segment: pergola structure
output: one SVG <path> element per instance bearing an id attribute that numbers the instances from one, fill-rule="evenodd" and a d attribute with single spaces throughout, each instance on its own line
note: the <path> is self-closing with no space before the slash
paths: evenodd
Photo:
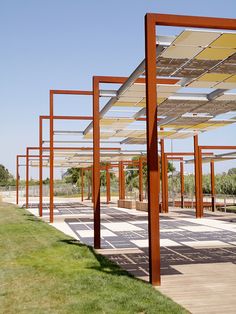
<path id="1" fill-rule="evenodd" d="M 122 169 L 124 161 L 130 161 L 134 157 L 147 155 L 149 250 L 149 262 L 150 282 L 154 285 L 160 285 L 160 244 L 159 211 L 160 173 L 158 145 L 161 140 L 160 146 L 162 166 L 162 201 L 165 205 L 163 210 L 167 211 L 166 174 L 166 162 L 167 158 L 184 157 L 166 154 L 164 144 L 165 139 L 180 139 L 193 138 L 195 177 L 195 188 L 196 218 L 203 217 L 201 186 L 202 147 L 198 142 L 198 134 L 221 127 L 230 125 L 236 122 L 236 94 L 232 91 L 236 86 L 236 32 L 236 19 L 229 19 L 159 14 L 148 13 L 145 17 L 145 58 L 129 77 L 119 77 L 93 76 L 92 91 L 51 90 L 49 116 L 41 116 L 40 121 L 39 154 L 40 158 L 39 163 L 40 184 L 42 184 L 43 151 L 49 152 L 50 184 L 50 222 L 53 222 L 53 213 L 54 203 L 53 196 L 54 166 L 56 166 L 56 151 L 61 149 L 55 145 L 63 143 L 55 140 L 53 136 L 61 134 L 54 129 L 54 119 L 89 120 L 87 126 L 81 131 L 75 131 L 81 138 L 76 142 L 82 144 L 88 143 L 92 144 L 86 152 L 74 152 L 66 159 L 65 166 L 74 165 L 81 168 L 92 166 L 93 176 L 94 236 L 94 248 L 100 248 L 100 172 L 102 162 L 110 164 L 114 161 L 120 165 L 120 198 L 124 198 L 124 175 Z M 81 95 L 92 97 L 93 116 L 80 116 L 70 117 L 54 115 L 54 95 Z M 156 26 L 168 26 L 188 28 L 193 29 L 184 29 L 176 36 L 157 36 Z M 42 122 L 44 118 L 49 120 L 50 126 L 49 147 L 43 147 L 42 128 Z M 119 152 L 111 153 L 112 149 L 107 153 L 103 153 L 105 143 L 112 143 L 119 146 Z M 127 155 L 124 147 L 133 147 L 130 145 L 146 145 L 145 149 L 133 152 Z M 101 90 L 101 84 L 119 84 L 119 89 L 110 91 Z M 110 98 L 100 110 L 100 101 L 102 97 Z M 42 191 L 40 187 L 40 203 L 42 208 Z M 139 170 L 142 166 L 142 159 L 139 158 Z M 183 163 L 181 158 L 181 173 L 183 173 Z M 142 202 L 142 188 L 139 197 Z M 140 174 L 140 186 L 143 178 Z M 208 149 L 215 149 L 211 145 Z M 109 192 L 107 197 L 109 201 Z"/>

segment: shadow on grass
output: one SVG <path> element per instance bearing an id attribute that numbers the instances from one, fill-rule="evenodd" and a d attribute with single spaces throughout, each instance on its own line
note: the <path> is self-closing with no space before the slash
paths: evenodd
<path id="1" fill-rule="evenodd" d="M 71 245 L 74 245 L 80 247 L 84 247 L 88 249 L 93 255 L 96 259 L 100 266 L 96 266 L 88 267 L 88 269 L 91 269 L 99 271 L 110 275 L 117 276 L 123 276 L 131 278 L 135 280 L 140 281 L 141 280 L 135 277 L 131 274 L 121 268 L 118 265 L 111 261 L 107 258 L 100 254 L 96 253 L 92 247 L 81 243 L 74 239 L 64 239 L 58 241 L 64 243 Z"/>
<path id="2" fill-rule="evenodd" d="M 39 223 L 43 223 L 43 221 L 37 217 L 31 214 L 27 213 L 23 213 L 23 217 L 24 215 L 28 221 L 36 222 Z"/>

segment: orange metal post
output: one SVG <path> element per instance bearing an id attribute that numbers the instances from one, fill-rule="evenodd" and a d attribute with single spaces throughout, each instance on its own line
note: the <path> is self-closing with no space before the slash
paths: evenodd
<path id="1" fill-rule="evenodd" d="M 122 160 L 121 162 L 121 179 L 122 177 L 121 184 L 121 193 L 122 199 L 125 199 L 125 179 L 124 164 Z"/>
<path id="2" fill-rule="evenodd" d="M 16 203 L 18 206 L 19 200 L 19 157 L 17 154 L 16 161 Z"/>
<path id="3" fill-rule="evenodd" d="M 82 203 L 84 199 L 84 170 L 85 169 L 81 168 L 81 199 Z"/>
<path id="4" fill-rule="evenodd" d="M 99 102 L 99 80 L 95 77 L 93 77 L 93 178 L 94 210 L 94 248 L 99 249 L 101 245 L 100 232 L 100 125 Z"/>
<path id="5" fill-rule="evenodd" d="M 95 200 L 94 201 L 94 220 L 96 217 L 94 228 L 94 232 L 96 235 L 96 240 L 94 236 L 94 242 L 96 242 L 96 246 L 100 248 L 100 169 L 98 165 L 100 161 L 100 126 L 99 119 L 100 121 L 99 110 L 99 83 L 121 84 L 125 83 L 128 78 L 126 77 L 97 76 L 93 77 L 93 78 L 93 137 L 94 161 L 96 163 L 95 168 L 93 171 L 94 174 L 94 188 L 93 188 Z M 178 79 L 155 79 L 155 83 L 164 84 L 174 84 L 178 82 Z M 143 82 L 147 81 L 143 78 L 139 78 L 135 82 L 145 83 Z M 123 193 L 124 198 L 126 193 Z M 99 171 L 99 177 L 98 175 Z M 157 121 L 157 116 L 156 119 Z"/>
<path id="6" fill-rule="evenodd" d="M 200 209 L 199 207 L 200 213 L 200 218 L 204 217 L 203 216 L 204 211 L 203 208 L 203 196 L 202 179 L 202 154 L 201 149 L 202 148 L 198 147 L 199 169 L 199 199 Z"/>
<path id="7" fill-rule="evenodd" d="M 184 208 L 184 165 L 183 161 L 180 161 L 180 173 L 181 189 L 181 208 Z"/>
<path id="8" fill-rule="evenodd" d="M 168 155 L 164 154 L 164 169 L 163 167 L 165 179 L 164 178 L 165 185 L 165 189 L 164 187 L 165 193 L 164 199 L 165 203 L 165 211 L 163 212 L 168 213 L 169 211 L 169 201 L 168 197 L 169 199 L 168 183 L 168 161 L 167 156 Z"/>
<path id="9" fill-rule="evenodd" d="M 91 183 L 92 179 L 92 175 L 90 179 L 90 173 L 89 175 L 90 169 L 87 169 L 88 173 L 88 188 L 87 195 L 87 199 L 90 200 L 91 189 L 92 185 Z"/>
<path id="10" fill-rule="evenodd" d="M 154 285 L 160 285 L 160 241 L 159 226 L 159 213 L 157 209 L 159 203 L 158 196 L 156 199 L 156 191 L 158 191 L 158 183 L 159 169 L 157 151 L 157 141 L 158 137 L 156 125 L 157 119 L 157 103 L 156 78 L 156 25 L 167 26 L 204 28 L 236 30 L 236 19 L 230 19 L 207 17 L 186 16 L 166 14 L 154 14 L 150 13 L 145 16 L 145 43 L 146 77 L 146 96 L 147 106 L 146 110 L 147 120 L 147 150 L 148 172 L 148 184 L 149 190 L 148 194 L 149 208 L 149 256 L 150 282 Z M 199 166 L 198 149 L 197 150 L 198 141 L 195 137 L 195 170 L 196 182 L 195 186 L 196 190 L 197 216 L 199 216 L 199 175 L 198 170 Z"/>
<path id="11" fill-rule="evenodd" d="M 125 180 L 124 169 L 124 165 L 123 161 L 120 161 L 119 164 L 119 199 L 125 199 Z"/>
<path id="12" fill-rule="evenodd" d="M 201 217 L 200 212 L 200 195 L 199 178 L 199 170 L 200 172 L 199 165 L 199 157 L 198 140 L 198 135 L 195 135 L 194 138 L 194 159 L 195 177 L 195 204 L 196 218 L 200 218 Z"/>
<path id="13" fill-rule="evenodd" d="M 215 175 L 214 164 L 214 160 L 212 159 L 210 163 L 211 177 L 211 190 L 212 206 L 212 210 L 214 213 L 215 209 Z"/>
<path id="14" fill-rule="evenodd" d="M 92 197 L 92 204 L 94 201 L 94 195 L 93 182 L 93 165 L 91 168 L 91 183 Z"/>
<path id="15" fill-rule="evenodd" d="M 141 156 L 139 159 L 139 201 L 141 201 L 142 203 L 143 199 L 143 159 Z"/>
<path id="16" fill-rule="evenodd" d="M 156 78 L 156 37 L 155 20 L 152 16 L 147 14 L 145 17 L 145 51 L 146 73 L 146 113 L 147 119 L 146 123 L 147 133 L 147 149 L 148 181 L 148 220 L 149 242 L 149 264 L 150 282 L 154 285 L 160 285 L 161 278 L 160 275 L 160 241 L 159 218 L 159 183 L 158 181 L 160 177 L 159 173 L 158 150 L 157 110 L 157 101 Z"/>
<path id="17" fill-rule="evenodd" d="M 74 116 L 76 117 L 70 116 L 56 116 L 54 117 L 54 104 L 53 100 L 54 95 L 86 95 L 91 96 L 94 94 L 90 91 L 72 90 L 50 90 L 50 112 L 49 116 L 50 126 L 50 142 L 49 146 L 50 156 L 50 199 L 49 203 L 50 217 L 50 221 L 52 224 L 54 217 L 54 212 L 53 214 L 54 206 L 54 148 L 54 118 L 59 119 L 76 120 L 91 120 L 91 116 Z"/>
<path id="18" fill-rule="evenodd" d="M 54 137 L 54 121 L 53 117 L 54 113 L 53 96 L 53 91 L 50 91 L 50 149 L 49 153 L 50 157 L 50 190 L 49 194 L 50 198 L 49 206 L 50 216 L 50 223 L 53 223 L 54 213 L 54 151 L 53 146 L 54 148 L 54 141 L 53 143 Z"/>
<path id="19" fill-rule="evenodd" d="M 27 147 L 26 152 L 26 183 L 25 187 L 26 191 L 26 208 L 28 208 L 29 200 L 29 150 Z"/>
<path id="20" fill-rule="evenodd" d="M 24 155 L 17 155 L 17 163 L 16 161 L 17 166 L 16 173 L 17 171 L 18 180 L 16 177 L 16 202 L 17 200 L 19 201 L 19 163 L 19 158 L 25 158 L 26 162 L 25 167 L 26 165 L 26 182 L 25 187 L 26 193 L 25 191 L 26 199 L 26 204 L 28 208 L 29 194 L 29 158 L 35 158 L 35 157 L 39 158 L 41 156 L 35 154 L 31 155 L 29 154 L 30 150 L 36 150 L 39 148 L 37 147 L 27 147 L 26 154 Z M 50 156 L 46 155 L 42 157 L 44 157 L 48 158 Z"/>
<path id="21" fill-rule="evenodd" d="M 41 116 L 39 118 L 39 216 L 42 217 L 43 213 L 43 158 L 42 156 L 43 152 L 42 147 L 43 143 L 42 126 L 42 120 L 43 120 Z"/>
<path id="22" fill-rule="evenodd" d="M 162 202 L 161 211 L 163 214 L 166 210 L 166 202 L 165 198 L 166 194 L 165 190 L 166 188 L 166 179 L 165 164 L 165 160 L 164 143 L 164 139 L 162 139 L 160 140 L 161 152 L 161 175 L 162 193 Z"/>
<path id="23" fill-rule="evenodd" d="M 110 175 L 109 168 L 110 168 L 108 164 L 106 164 L 106 190 L 107 204 L 109 204 L 110 200 Z"/>
<path id="24" fill-rule="evenodd" d="M 121 200 L 122 199 L 121 186 L 122 179 L 121 166 L 121 162 L 119 162 L 119 199 Z"/>

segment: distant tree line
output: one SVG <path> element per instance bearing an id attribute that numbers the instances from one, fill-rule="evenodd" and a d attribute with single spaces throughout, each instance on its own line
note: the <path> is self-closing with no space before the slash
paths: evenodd
<path id="1" fill-rule="evenodd" d="M 126 191 L 130 192 L 136 192 L 139 188 L 139 170 L 137 164 L 134 163 L 134 165 L 130 164 L 130 165 L 126 167 L 125 174 Z M 79 188 L 81 185 L 81 176 L 82 170 L 78 168 L 69 168 L 64 175 L 64 180 L 68 183 L 76 184 Z M 84 170 L 84 189 L 87 190 L 91 189 L 92 183 L 91 169 L 87 169 L 89 170 Z M 118 176 L 114 172 L 110 172 L 110 180 L 111 188 L 118 189 Z M 147 166 L 146 162 L 143 162 L 143 184 L 144 190 L 147 194 Z M 101 170 L 100 175 L 101 188 L 102 187 L 106 188 L 106 172 Z M 172 163 L 168 163 L 168 172 L 175 171 L 175 169 Z M 138 161 L 138 157 L 134 157 L 132 161 Z M 106 167 L 106 163 L 102 163 L 102 166 Z"/>
<path id="2" fill-rule="evenodd" d="M 225 172 L 221 174 L 216 174 L 215 177 L 215 188 L 216 194 L 235 195 L 236 195 L 236 168 L 230 168 L 227 173 Z M 195 190 L 195 186 L 194 175 L 192 174 L 188 174 L 190 175 L 185 175 L 184 182 L 185 180 L 185 193 L 188 194 L 193 194 Z M 169 184 L 169 190 L 171 191 L 173 186 L 173 192 L 178 193 L 180 192 L 180 177 L 179 173 L 172 177 L 172 176 L 168 178 Z M 202 183 L 203 181 L 203 193 L 206 194 L 211 194 L 211 183 L 210 174 L 205 174 L 204 173 Z"/>
<path id="3" fill-rule="evenodd" d="M 216 194 L 236 195 L 236 168 L 230 168 L 227 173 L 217 174 L 215 176 L 215 186 Z M 128 192 L 138 191 L 139 185 L 139 172 L 137 164 L 126 166 L 125 176 L 126 184 L 126 188 Z M 69 168 L 64 175 L 63 180 L 55 180 L 54 184 L 70 183 L 79 187 L 81 186 L 81 174 L 82 172 L 80 168 Z M 180 193 L 180 175 L 175 169 L 172 163 L 168 162 L 168 173 L 173 173 L 173 175 L 169 176 L 168 181 L 169 191 L 176 193 Z M 0 186 L 14 186 L 16 182 L 13 176 L 4 165 L 0 164 Z M 185 183 L 185 194 L 194 194 L 195 189 L 194 174 L 185 175 L 184 181 Z M 92 180 L 91 169 L 84 170 L 84 189 L 88 191 L 90 196 L 92 192 Z M 203 174 L 203 194 L 211 194 L 211 183 L 209 174 Z M 114 172 L 110 172 L 110 176 L 111 188 L 117 189 L 118 183 L 118 176 Z M 144 191 L 147 191 L 147 164 L 143 161 L 143 183 Z M 100 178 L 101 186 L 105 188 L 106 186 L 106 171 L 100 171 Z M 31 179 L 30 178 L 29 185 L 38 185 L 40 181 Z M 43 182 L 43 184 L 49 184 L 49 178 L 46 178 Z M 25 181 L 21 179 L 21 184 L 24 185 Z M 137 161 L 139 158 L 133 158 L 133 161 Z M 106 166 L 106 163 L 102 163 L 102 166 Z"/>

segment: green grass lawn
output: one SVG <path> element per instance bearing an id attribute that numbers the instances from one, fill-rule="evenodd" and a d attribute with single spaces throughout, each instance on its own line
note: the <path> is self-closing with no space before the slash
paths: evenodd
<path id="1" fill-rule="evenodd" d="M 102 256 L 95 253 L 91 248 L 81 244 L 33 216 L 24 210 L 5 203 L 0 203 L 0 313 L 85 313 L 172 313 L 188 313 L 184 309 L 156 291 L 152 286 L 132 277 Z"/>
<path id="2" fill-rule="evenodd" d="M 236 211 L 236 206 L 227 206 L 226 209 L 229 209 L 233 211 Z"/>
<path id="3" fill-rule="evenodd" d="M 226 212 L 228 212 L 231 213 L 229 212 L 234 213 L 235 212 L 236 214 L 236 206 L 232 205 L 230 205 L 226 207 Z M 219 210 L 224 212 L 225 210 L 225 208 L 223 207 L 219 209 Z"/>

